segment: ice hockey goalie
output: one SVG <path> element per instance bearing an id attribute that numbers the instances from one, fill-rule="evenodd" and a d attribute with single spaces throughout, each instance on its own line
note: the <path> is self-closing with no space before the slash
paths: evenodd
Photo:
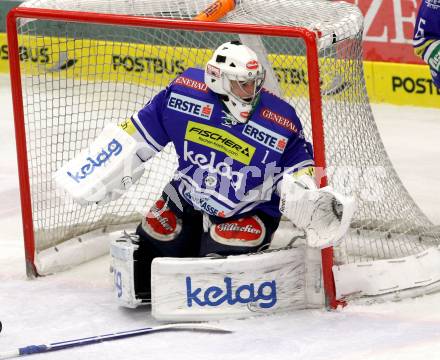
<path id="1" fill-rule="evenodd" d="M 172 141 L 178 156 L 178 168 L 174 177 L 138 226 L 135 234 L 127 234 L 112 245 L 117 295 L 122 305 L 133 307 L 150 297 L 151 262 L 157 258 L 184 258 L 205 257 L 211 254 L 221 257 L 254 253 L 266 247 L 270 242 L 283 215 L 305 232 L 308 246 L 318 248 L 331 246 L 342 238 L 348 228 L 354 209 L 354 200 L 336 193 L 329 187 L 318 189 L 314 175 L 313 148 L 304 136 L 301 123 L 293 107 L 264 88 L 265 71 L 255 52 L 239 42 L 229 42 L 219 46 L 207 63 L 204 70 L 192 68 L 186 70 L 129 119 L 123 120 L 117 125 L 108 125 L 91 146 L 61 168 L 56 174 L 56 183 L 80 203 L 104 203 L 118 198 L 133 183 L 142 176 L 144 163 Z M 262 300 L 264 296 L 255 289 L 254 296 L 239 294 L 236 299 Z M 216 301 L 193 300 L 190 306 L 205 305 Z M 233 282 L 225 277 L 223 281 L 226 287 Z M 194 280 L 183 280 L 194 288 Z"/>

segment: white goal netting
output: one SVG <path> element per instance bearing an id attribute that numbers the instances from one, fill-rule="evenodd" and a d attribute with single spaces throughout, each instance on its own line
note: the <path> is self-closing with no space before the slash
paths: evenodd
<path id="1" fill-rule="evenodd" d="M 26 19 L 18 22 L 17 31 L 19 35 L 29 175 L 31 190 L 36 253 L 69 239 L 99 228 L 139 221 L 171 177 L 176 165 L 173 147 L 169 146 L 149 163 L 143 180 L 118 201 L 102 207 L 95 206 L 81 207 L 67 199 L 55 189 L 51 176 L 66 160 L 70 159 L 96 137 L 105 124 L 126 118 L 149 101 L 157 92 L 188 67 L 202 67 L 217 46 L 226 41 L 238 39 L 240 35 L 222 32 L 194 31 L 114 25 Z M 356 195 L 358 207 L 349 233 L 336 251 L 338 263 L 355 263 L 374 260 L 399 258 L 416 254 L 440 243 L 439 232 L 417 206 L 402 184 L 387 156 L 370 109 L 363 72 L 362 53 L 362 16 L 357 8 L 347 3 L 321 0 L 242 0 L 221 22 L 304 27 L 319 34 L 319 54 L 325 154 L 329 184 L 342 193 Z M 306 47 L 301 38 L 262 35 L 258 39 L 249 37 L 261 45 L 280 96 L 294 106 L 304 126 L 307 138 L 312 139 L 310 102 Z M 25 7 L 173 18 L 187 20 L 192 18 L 211 3 L 207 0 L 161 0 L 76 1 L 32 0 L 24 3 Z"/>

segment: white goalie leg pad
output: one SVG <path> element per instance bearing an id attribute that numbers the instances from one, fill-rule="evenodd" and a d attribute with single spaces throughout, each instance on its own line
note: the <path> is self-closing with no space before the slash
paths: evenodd
<path id="1" fill-rule="evenodd" d="M 323 306 L 324 300 L 321 277 L 321 259 L 320 250 L 301 246 L 251 254 L 230 256 L 223 258 L 155 258 L 152 264 L 152 314 L 157 320 L 168 321 L 195 321 L 230 318 L 240 318 L 306 308 L 319 308 Z"/>
<path id="2" fill-rule="evenodd" d="M 296 227 L 306 230 L 307 240 L 307 244 L 312 247 L 321 248 L 329 247 L 337 244 L 343 237 L 348 229 L 355 210 L 355 202 L 354 198 L 341 195 L 328 186 L 320 189 L 312 188 L 307 184 L 291 175 L 284 175 L 281 185 L 281 192 L 280 210 Z"/>
<path id="3" fill-rule="evenodd" d="M 134 263 L 133 254 L 139 247 L 129 238 L 136 235 L 125 234 L 117 239 L 112 241 L 110 246 L 111 262 L 111 268 L 114 278 L 114 291 L 117 302 L 121 307 L 135 308 L 141 304 L 141 300 L 136 298 L 134 283 Z"/>

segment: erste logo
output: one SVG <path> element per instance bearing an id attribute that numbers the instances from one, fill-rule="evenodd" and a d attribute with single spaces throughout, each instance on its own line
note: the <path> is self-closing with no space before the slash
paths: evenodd
<path id="1" fill-rule="evenodd" d="M 247 123 L 242 132 L 244 135 L 252 139 L 266 147 L 271 149 L 279 153 L 283 152 L 287 144 L 288 138 L 279 134 L 260 125 L 252 121 Z"/>
<path id="2" fill-rule="evenodd" d="M 167 108 L 183 113 L 201 118 L 208 120 L 210 119 L 213 111 L 214 105 L 212 104 L 179 94 L 172 92 L 168 101 Z"/>
<path id="3" fill-rule="evenodd" d="M 205 195 L 198 194 L 192 190 L 183 192 L 184 197 L 191 203 L 192 203 L 195 209 L 200 210 L 210 215 L 221 217 L 225 217 L 229 210 L 224 206 L 216 201 L 212 198 Z"/>

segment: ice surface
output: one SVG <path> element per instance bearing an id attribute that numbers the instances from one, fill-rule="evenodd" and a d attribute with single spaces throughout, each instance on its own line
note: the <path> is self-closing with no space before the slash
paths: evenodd
<path id="1" fill-rule="evenodd" d="M 214 324 L 236 331 L 226 335 L 179 332 L 155 334 L 41 355 L 34 355 L 34 359 L 116 359 L 120 360 L 129 359 L 241 359 L 327 359 L 440 359 L 440 293 L 394 303 L 363 305 L 353 304 L 340 311 L 308 310 L 280 315 L 241 320 L 218 321 Z M 63 273 L 30 281 L 26 280 L 14 139 L 11 97 L 8 76 L 0 75 L 0 319 L 3 323 L 3 331 L 0 335 L 0 352 L 24 345 L 53 342 L 157 325 L 145 308 L 131 310 L 118 308 L 112 298 L 108 259 L 105 257 Z M 382 105 L 375 105 L 373 109 L 386 147 L 395 166 L 412 196 L 434 223 L 440 224 L 440 148 L 438 141 L 440 134 L 440 110 Z"/>

